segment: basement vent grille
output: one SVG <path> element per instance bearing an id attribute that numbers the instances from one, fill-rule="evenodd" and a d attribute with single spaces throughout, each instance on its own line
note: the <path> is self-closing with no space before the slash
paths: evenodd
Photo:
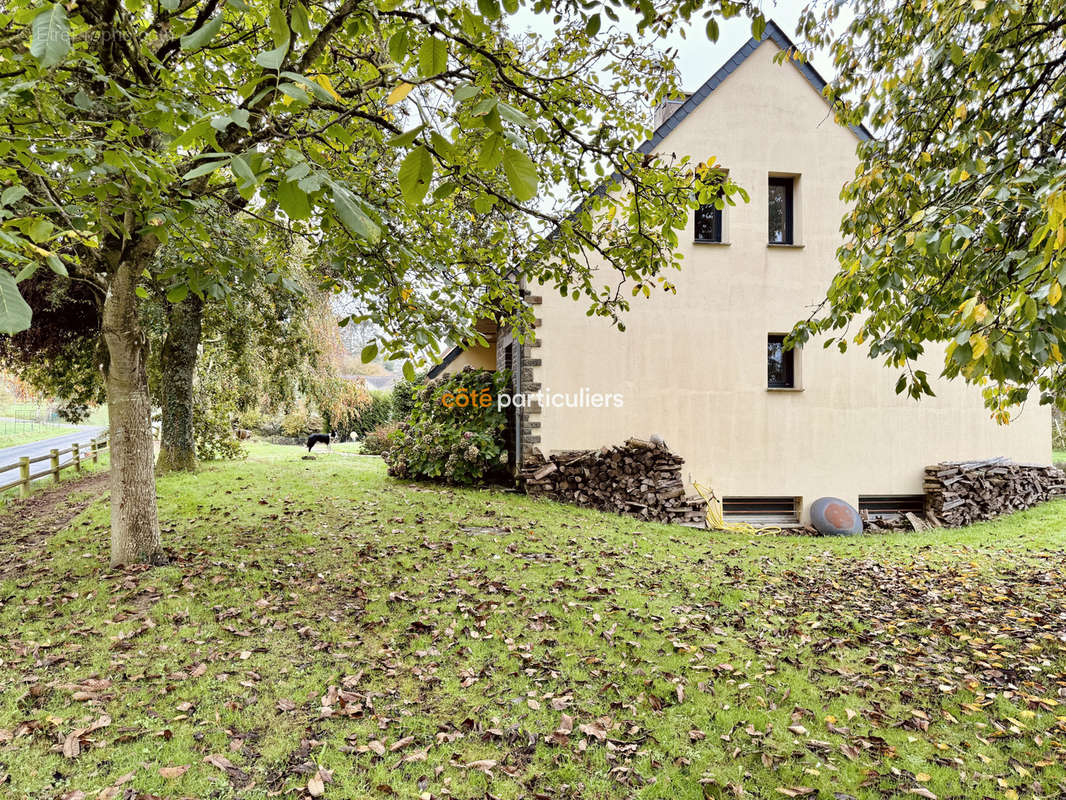
<path id="1" fill-rule="evenodd" d="M 869 518 L 878 519 L 889 519 L 899 517 L 909 512 L 923 517 L 925 510 L 925 495 L 859 495 L 859 512 L 865 512 Z"/>
<path id="2" fill-rule="evenodd" d="M 783 524 L 796 524 L 799 520 L 800 497 L 725 497 L 723 501 L 723 515 L 731 521 L 745 522 L 764 525 Z"/>

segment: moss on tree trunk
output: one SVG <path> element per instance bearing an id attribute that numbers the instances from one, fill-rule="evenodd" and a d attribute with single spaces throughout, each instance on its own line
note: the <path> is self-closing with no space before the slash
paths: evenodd
<path id="1" fill-rule="evenodd" d="M 193 393 L 196 367 L 202 328 L 203 305 L 200 298 L 191 293 L 183 301 L 170 307 L 168 314 L 168 327 L 160 358 L 161 374 L 160 388 L 162 413 L 161 445 L 156 469 L 161 473 L 171 471 L 194 471 L 197 466 L 193 412 Z"/>

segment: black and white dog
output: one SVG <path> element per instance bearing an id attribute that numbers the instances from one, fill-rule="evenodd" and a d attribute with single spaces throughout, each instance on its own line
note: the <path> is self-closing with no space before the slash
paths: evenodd
<path id="1" fill-rule="evenodd" d="M 331 443 L 337 438 L 332 434 L 316 433 L 308 436 L 306 443 L 309 454 L 316 444 L 325 444 L 329 452 L 332 452 Z"/>

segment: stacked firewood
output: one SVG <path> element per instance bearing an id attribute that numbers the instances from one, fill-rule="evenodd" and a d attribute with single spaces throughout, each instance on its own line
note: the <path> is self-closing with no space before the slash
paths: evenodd
<path id="1" fill-rule="evenodd" d="M 705 527 L 706 503 L 701 497 L 686 497 L 682 474 L 683 459 L 669 451 L 661 440 L 654 436 L 653 441 L 631 438 L 622 445 L 590 450 L 555 451 L 546 459 L 538 454 L 524 463 L 520 478 L 527 494 L 606 511 L 622 513 L 645 520 Z"/>
<path id="2" fill-rule="evenodd" d="M 1015 463 L 1005 458 L 994 458 L 989 460 L 970 462 L 947 462 L 928 467 L 925 471 L 925 488 L 928 511 L 947 527 L 962 526 L 1033 506 L 1066 492 L 1066 473 L 1054 466 Z"/>

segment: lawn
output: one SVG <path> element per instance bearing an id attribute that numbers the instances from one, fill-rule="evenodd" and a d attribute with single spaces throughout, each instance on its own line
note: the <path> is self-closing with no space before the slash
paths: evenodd
<path id="1" fill-rule="evenodd" d="M 85 499 L 96 486 L 64 485 L 75 492 L 61 502 L 38 495 L 38 518 L 78 517 L 50 539 L 37 534 L 26 509 L 0 516 L 0 660 L 0 795 L 36 798 L 194 797 L 459 798 L 710 798 L 1055 797 L 1066 790 L 1066 500 L 968 530 L 841 539 L 728 535 L 637 522 L 496 491 L 458 490 L 389 480 L 379 459 L 339 453 L 302 461 L 303 448 L 253 445 L 249 459 L 158 481 L 170 567 L 108 571 L 107 505 Z"/>

